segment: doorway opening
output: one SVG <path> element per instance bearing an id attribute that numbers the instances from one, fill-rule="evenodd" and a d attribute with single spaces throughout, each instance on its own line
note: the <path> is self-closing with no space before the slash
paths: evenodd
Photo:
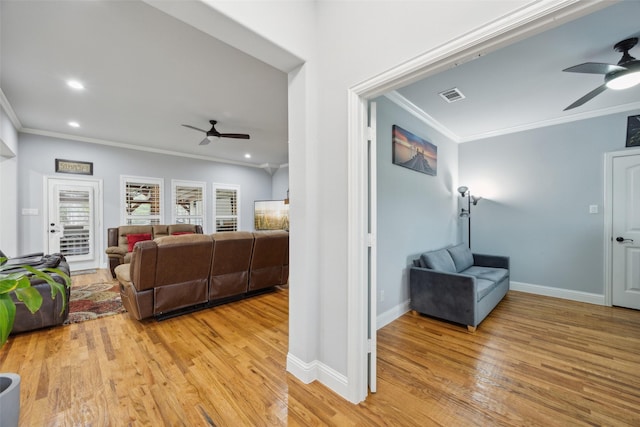
<path id="1" fill-rule="evenodd" d="M 350 310 L 348 321 L 348 360 L 349 400 L 359 402 L 366 398 L 369 384 L 368 377 L 377 375 L 370 370 L 368 361 L 370 340 L 368 325 L 375 299 L 370 297 L 369 291 L 371 262 L 369 258 L 368 238 L 369 222 L 369 205 L 368 194 L 375 192 L 376 188 L 369 188 L 367 114 L 369 101 L 388 92 L 443 71 L 456 64 L 468 61 L 479 55 L 488 53 L 517 40 L 543 31 L 599 9 L 601 5 L 564 1 L 554 5 L 535 5 L 462 37 L 384 73 L 351 88 L 348 93 L 348 246 L 348 274 Z"/>

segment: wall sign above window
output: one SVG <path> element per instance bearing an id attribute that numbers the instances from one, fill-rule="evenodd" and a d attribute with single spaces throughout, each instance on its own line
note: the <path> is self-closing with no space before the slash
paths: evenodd
<path id="1" fill-rule="evenodd" d="M 55 159 L 55 173 L 68 173 L 72 174 L 93 175 L 93 162 L 88 162 L 76 161 L 60 159 Z"/>

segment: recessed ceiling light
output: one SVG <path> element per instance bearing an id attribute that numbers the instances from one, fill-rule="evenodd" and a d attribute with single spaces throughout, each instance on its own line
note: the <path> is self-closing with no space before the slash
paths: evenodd
<path id="1" fill-rule="evenodd" d="M 71 121 L 67 123 L 69 124 L 68 125 L 75 128 L 79 128 L 80 126 L 81 125 L 77 122 L 75 121 Z"/>
<path id="2" fill-rule="evenodd" d="M 251 154 L 247 153 L 243 156 L 248 159 L 251 158 Z"/>
<path id="3" fill-rule="evenodd" d="M 68 80 L 67 83 L 68 86 L 74 89 L 78 90 L 82 90 L 85 88 L 83 84 L 80 82 L 76 80 Z"/>

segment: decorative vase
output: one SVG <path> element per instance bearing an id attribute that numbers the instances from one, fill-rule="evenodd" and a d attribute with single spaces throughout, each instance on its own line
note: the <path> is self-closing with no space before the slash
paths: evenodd
<path id="1" fill-rule="evenodd" d="M 17 427 L 18 425 L 20 410 L 20 384 L 21 380 L 19 375 L 12 373 L 0 373 L 0 427 Z"/>

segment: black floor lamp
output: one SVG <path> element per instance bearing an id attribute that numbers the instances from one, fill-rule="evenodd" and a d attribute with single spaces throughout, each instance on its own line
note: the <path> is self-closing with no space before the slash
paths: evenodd
<path id="1" fill-rule="evenodd" d="M 461 211 L 459 215 L 460 218 L 467 218 L 468 222 L 468 240 L 469 250 L 471 247 L 471 205 L 475 206 L 482 197 L 477 197 L 470 194 L 468 187 L 464 186 L 460 186 L 457 190 L 463 198 L 467 197 L 467 208 L 461 208 Z"/>

